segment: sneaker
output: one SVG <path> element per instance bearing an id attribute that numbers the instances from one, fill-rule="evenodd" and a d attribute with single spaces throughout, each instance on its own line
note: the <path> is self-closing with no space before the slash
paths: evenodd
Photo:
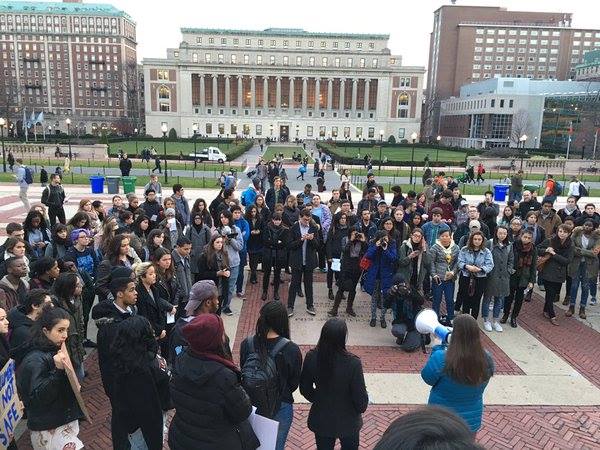
<path id="1" fill-rule="evenodd" d="M 504 330 L 498 321 L 494 321 L 493 325 L 493 329 L 497 332 L 501 332 Z"/>
<path id="2" fill-rule="evenodd" d="M 306 312 L 311 315 L 314 316 L 316 315 L 316 312 L 313 306 L 306 308 Z"/>
<path id="3" fill-rule="evenodd" d="M 485 331 L 490 332 L 492 331 L 492 326 L 490 322 L 486 320 L 485 320 L 483 324 L 483 327 Z"/>
<path id="4" fill-rule="evenodd" d="M 292 317 L 294 314 L 294 309 L 290 307 L 288 307 L 287 310 L 287 315 L 288 317 Z"/>
<path id="5" fill-rule="evenodd" d="M 381 328 L 386 328 L 387 326 L 386 320 L 384 319 L 383 318 L 380 322 Z"/>
<path id="6" fill-rule="evenodd" d="M 370 327 L 375 327 L 376 325 L 376 319 L 371 319 L 369 323 Z"/>
<path id="7" fill-rule="evenodd" d="M 596 306 L 597 304 L 597 299 L 595 298 L 591 298 L 590 305 L 591 306 Z"/>
<path id="8" fill-rule="evenodd" d="M 228 316 L 232 316 L 233 315 L 233 311 L 229 308 L 227 307 L 222 310 L 222 313 Z"/>
<path id="9" fill-rule="evenodd" d="M 237 292 L 236 294 L 238 298 L 240 298 L 244 299 L 245 293 L 243 292 Z"/>

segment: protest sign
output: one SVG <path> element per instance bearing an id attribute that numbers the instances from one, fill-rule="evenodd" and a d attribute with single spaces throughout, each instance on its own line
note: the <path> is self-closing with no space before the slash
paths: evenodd
<path id="1" fill-rule="evenodd" d="M 0 449 L 5 450 L 13 438 L 16 427 L 23 415 L 23 409 L 22 402 L 19 400 L 16 387 L 15 370 L 15 362 L 11 359 L 5 365 L 0 372 L 0 396 L 1 402 L 0 415 Z"/>
<path id="2" fill-rule="evenodd" d="M 65 372 L 75 396 L 78 403 L 84 415 L 86 420 L 91 423 L 91 419 L 80 392 L 81 387 L 70 358 L 68 352 L 64 343 L 63 343 L 60 351 L 64 356 L 64 364 Z"/>

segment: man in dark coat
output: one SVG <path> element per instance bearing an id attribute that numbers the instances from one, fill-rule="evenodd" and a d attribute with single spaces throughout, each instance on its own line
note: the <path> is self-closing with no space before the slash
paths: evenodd
<path id="1" fill-rule="evenodd" d="M 130 172 L 132 168 L 132 161 L 129 159 L 127 154 L 124 154 L 123 157 L 119 163 L 119 166 L 122 176 L 129 176 Z"/>
<path id="2" fill-rule="evenodd" d="M 292 271 L 292 277 L 288 297 L 288 317 L 293 316 L 296 295 L 300 287 L 302 279 L 304 279 L 307 312 L 312 315 L 316 314 L 313 303 L 313 271 L 318 265 L 318 261 L 317 250 L 321 243 L 319 236 L 319 229 L 311 223 L 311 211 L 306 208 L 301 211 L 299 219 L 290 230 L 290 240 L 288 246 L 290 252 L 289 261 Z"/>

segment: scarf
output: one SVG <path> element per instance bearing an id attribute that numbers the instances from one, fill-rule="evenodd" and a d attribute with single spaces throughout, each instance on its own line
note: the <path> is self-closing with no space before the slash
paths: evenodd
<path id="1" fill-rule="evenodd" d="M 533 262 L 532 256 L 533 258 L 533 243 L 531 242 L 527 244 L 523 244 L 521 241 L 517 241 L 517 247 L 519 254 L 517 266 L 519 269 L 532 267 L 531 266 Z"/>

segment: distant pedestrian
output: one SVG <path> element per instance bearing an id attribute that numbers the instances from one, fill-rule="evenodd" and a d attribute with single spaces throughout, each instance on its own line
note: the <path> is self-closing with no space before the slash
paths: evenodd
<path id="1" fill-rule="evenodd" d="M 40 181 L 41 187 L 46 187 L 48 183 L 49 177 L 48 178 L 48 173 L 43 165 L 42 164 L 40 171 Z"/>
<path id="2" fill-rule="evenodd" d="M 132 161 L 129 159 L 127 154 L 124 154 L 123 157 L 119 163 L 119 166 L 121 173 L 122 176 L 129 176 L 130 172 L 132 168 Z"/>
<path id="3" fill-rule="evenodd" d="M 66 219 L 64 207 L 64 204 L 66 197 L 63 187 L 61 185 L 61 181 L 60 176 L 56 174 L 52 174 L 50 185 L 45 188 L 42 193 L 41 202 L 48 207 L 48 213 L 51 227 L 54 227 L 57 219 L 62 224 L 66 224 Z"/>
<path id="4" fill-rule="evenodd" d="M 307 170 L 307 166 L 306 162 L 304 162 L 299 166 L 298 170 L 299 174 L 296 178 L 296 180 L 300 180 L 298 179 L 304 180 L 304 174 L 305 174 Z"/>
<path id="5" fill-rule="evenodd" d="M 19 196 L 27 212 L 31 209 L 28 197 L 28 192 L 29 186 L 33 181 L 32 173 L 30 168 L 24 165 L 21 158 L 16 158 L 16 166 L 17 168 L 15 177 L 17 182 L 19 186 Z"/>
<path id="6" fill-rule="evenodd" d="M 14 167 L 15 161 L 15 159 L 11 151 L 10 150 L 7 158 L 9 166 L 10 171 L 12 172 Z"/>
<path id="7" fill-rule="evenodd" d="M 162 175 L 161 161 L 159 156 L 157 154 L 155 157 L 155 166 L 152 170 L 152 172 L 153 174 L 155 170 L 158 170 Z"/>

